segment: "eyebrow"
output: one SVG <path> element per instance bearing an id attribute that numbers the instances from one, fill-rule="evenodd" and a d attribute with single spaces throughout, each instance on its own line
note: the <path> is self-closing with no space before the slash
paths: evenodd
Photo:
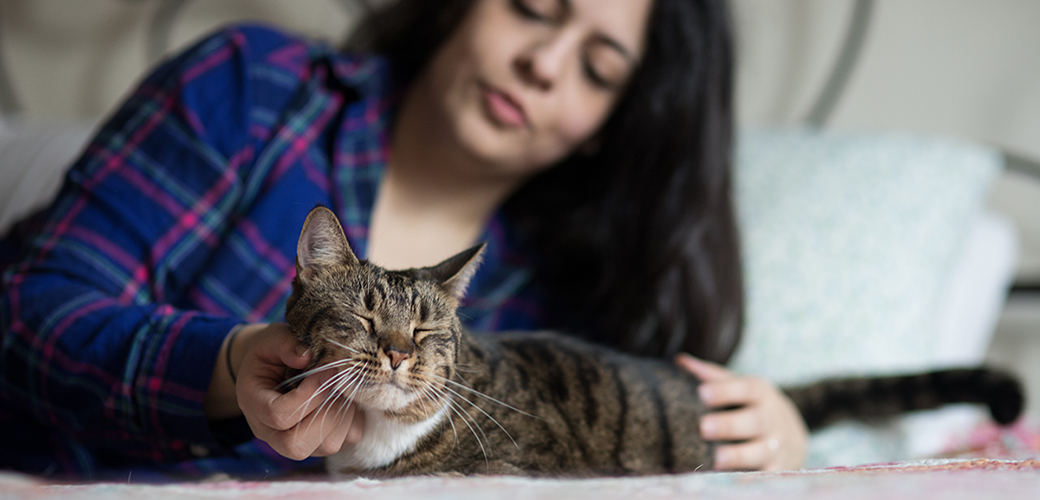
<path id="1" fill-rule="evenodd" d="M 600 41 L 604 43 L 615 50 L 630 63 L 634 65 L 636 63 L 636 59 L 633 53 L 629 49 L 616 39 L 604 33 L 598 33 L 596 37 L 598 41 Z M 559 5 L 565 16 L 570 16 L 573 12 L 573 5 L 571 0 L 558 0 Z"/>

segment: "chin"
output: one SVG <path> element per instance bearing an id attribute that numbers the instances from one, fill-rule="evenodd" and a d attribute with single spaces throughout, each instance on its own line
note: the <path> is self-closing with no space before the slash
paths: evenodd
<path id="1" fill-rule="evenodd" d="M 412 391 L 404 389 L 392 383 L 380 383 L 380 384 L 363 389 L 355 396 L 353 400 L 362 410 L 387 411 L 397 411 L 402 409 L 412 403 L 416 399 L 417 395 Z"/>
<path id="2" fill-rule="evenodd" d="M 527 131 L 501 129 L 497 127 L 480 114 L 474 112 L 473 115 L 455 127 L 455 137 L 456 143 L 483 173 L 495 175 L 524 176 L 535 173 L 555 162 L 550 160 L 540 161 L 530 155 L 540 149 L 531 142 Z"/>

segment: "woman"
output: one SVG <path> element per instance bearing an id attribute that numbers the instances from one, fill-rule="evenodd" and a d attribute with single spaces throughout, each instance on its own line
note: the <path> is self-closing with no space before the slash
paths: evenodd
<path id="1" fill-rule="evenodd" d="M 290 469 L 290 461 L 326 455 L 357 441 L 364 429 L 352 407 L 339 412 L 335 424 L 311 425 L 316 404 L 305 405 L 323 380 L 309 377 L 298 389 L 282 395 L 274 389 L 286 366 L 303 368 L 311 355 L 278 323 L 294 267 L 295 242 L 304 215 L 317 202 L 334 208 L 359 255 L 391 268 L 427 265 L 481 240 L 489 240 L 486 262 L 472 282 L 463 316 L 476 329 L 559 327 L 640 355 L 673 356 L 680 351 L 723 364 L 738 344 L 742 299 L 734 218 L 730 198 L 730 61 L 726 15 L 721 0 L 406 0 L 362 24 L 353 46 L 385 57 L 346 56 L 263 28 L 226 29 L 157 69 L 113 116 L 73 167 L 56 202 L 8 240 L 17 256 L 3 274 L 2 421 L 27 432 L 1 438 L 0 464 L 39 473 L 109 476 L 138 470 L 264 474 Z M 801 464 L 806 430 L 793 407 L 772 385 L 681 354 L 676 361 L 706 381 L 701 396 L 714 408 L 739 407 L 702 420 L 702 433 L 710 439 L 741 441 L 718 449 L 719 469 L 777 469 Z"/>

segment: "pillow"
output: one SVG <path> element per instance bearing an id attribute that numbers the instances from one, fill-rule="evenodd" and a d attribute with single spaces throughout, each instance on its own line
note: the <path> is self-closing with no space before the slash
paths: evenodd
<path id="1" fill-rule="evenodd" d="M 1015 277 L 1018 247 L 1017 235 L 1013 223 L 1004 216 L 986 210 L 972 217 L 968 236 L 959 253 L 946 286 L 942 289 L 936 317 L 936 331 L 938 338 L 933 355 L 935 364 L 942 366 L 961 366 L 979 364 L 983 361 L 1006 298 L 1007 292 Z"/>
<path id="2" fill-rule="evenodd" d="M 936 319 L 937 342 L 933 357 L 936 366 L 956 366 L 977 365 L 983 362 L 1010 285 L 1014 279 L 1017 250 L 1017 236 L 1013 224 L 1003 216 L 988 212 L 984 212 L 975 216 L 971 222 L 968 236 L 957 257 L 947 284 L 941 292 Z M 967 433 L 989 419 L 988 411 L 979 406 L 959 405 L 936 411 L 920 412 L 909 415 L 898 422 L 899 428 L 905 438 L 902 455 L 910 459 L 928 458 L 947 452 L 949 447 Z"/>
<path id="3" fill-rule="evenodd" d="M 743 239 L 747 305 L 745 336 L 730 366 L 738 372 L 756 374 L 781 384 L 801 383 L 835 375 L 887 373 L 922 370 L 958 361 L 981 360 L 1008 283 L 1014 256 L 1002 255 L 995 275 L 980 284 L 959 282 L 981 295 L 950 291 L 973 224 L 977 221 L 990 185 L 1001 170 L 1001 157 L 994 151 L 949 140 L 896 134 L 843 133 L 830 131 L 751 129 L 739 134 L 735 175 L 737 209 Z M 893 460 L 906 452 L 905 436 L 898 425 L 839 424 L 815 434 L 810 444 L 810 465 Z M 956 349 L 954 344 L 971 347 L 968 357 Z M 967 306 L 981 304 L 982 311 Z"/>

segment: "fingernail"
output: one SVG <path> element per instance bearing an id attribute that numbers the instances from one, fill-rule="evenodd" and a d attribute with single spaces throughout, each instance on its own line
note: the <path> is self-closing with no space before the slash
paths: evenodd
<path id="1" fill-rule="evenodd" d="M 310 354 L 310 350 L 308 346 L 301 344 L 296 346 L 295 350 L 296 354 L 300 357 L 305 357 Z"/>
<path id="2" fill-rule="evenodd" d="M 704 385 L 700 385 L 697 390 L 700 398 L 704 403 L 709 403 L 713 400 L 714 396 L 714 391 L 708 386 Z"/>

